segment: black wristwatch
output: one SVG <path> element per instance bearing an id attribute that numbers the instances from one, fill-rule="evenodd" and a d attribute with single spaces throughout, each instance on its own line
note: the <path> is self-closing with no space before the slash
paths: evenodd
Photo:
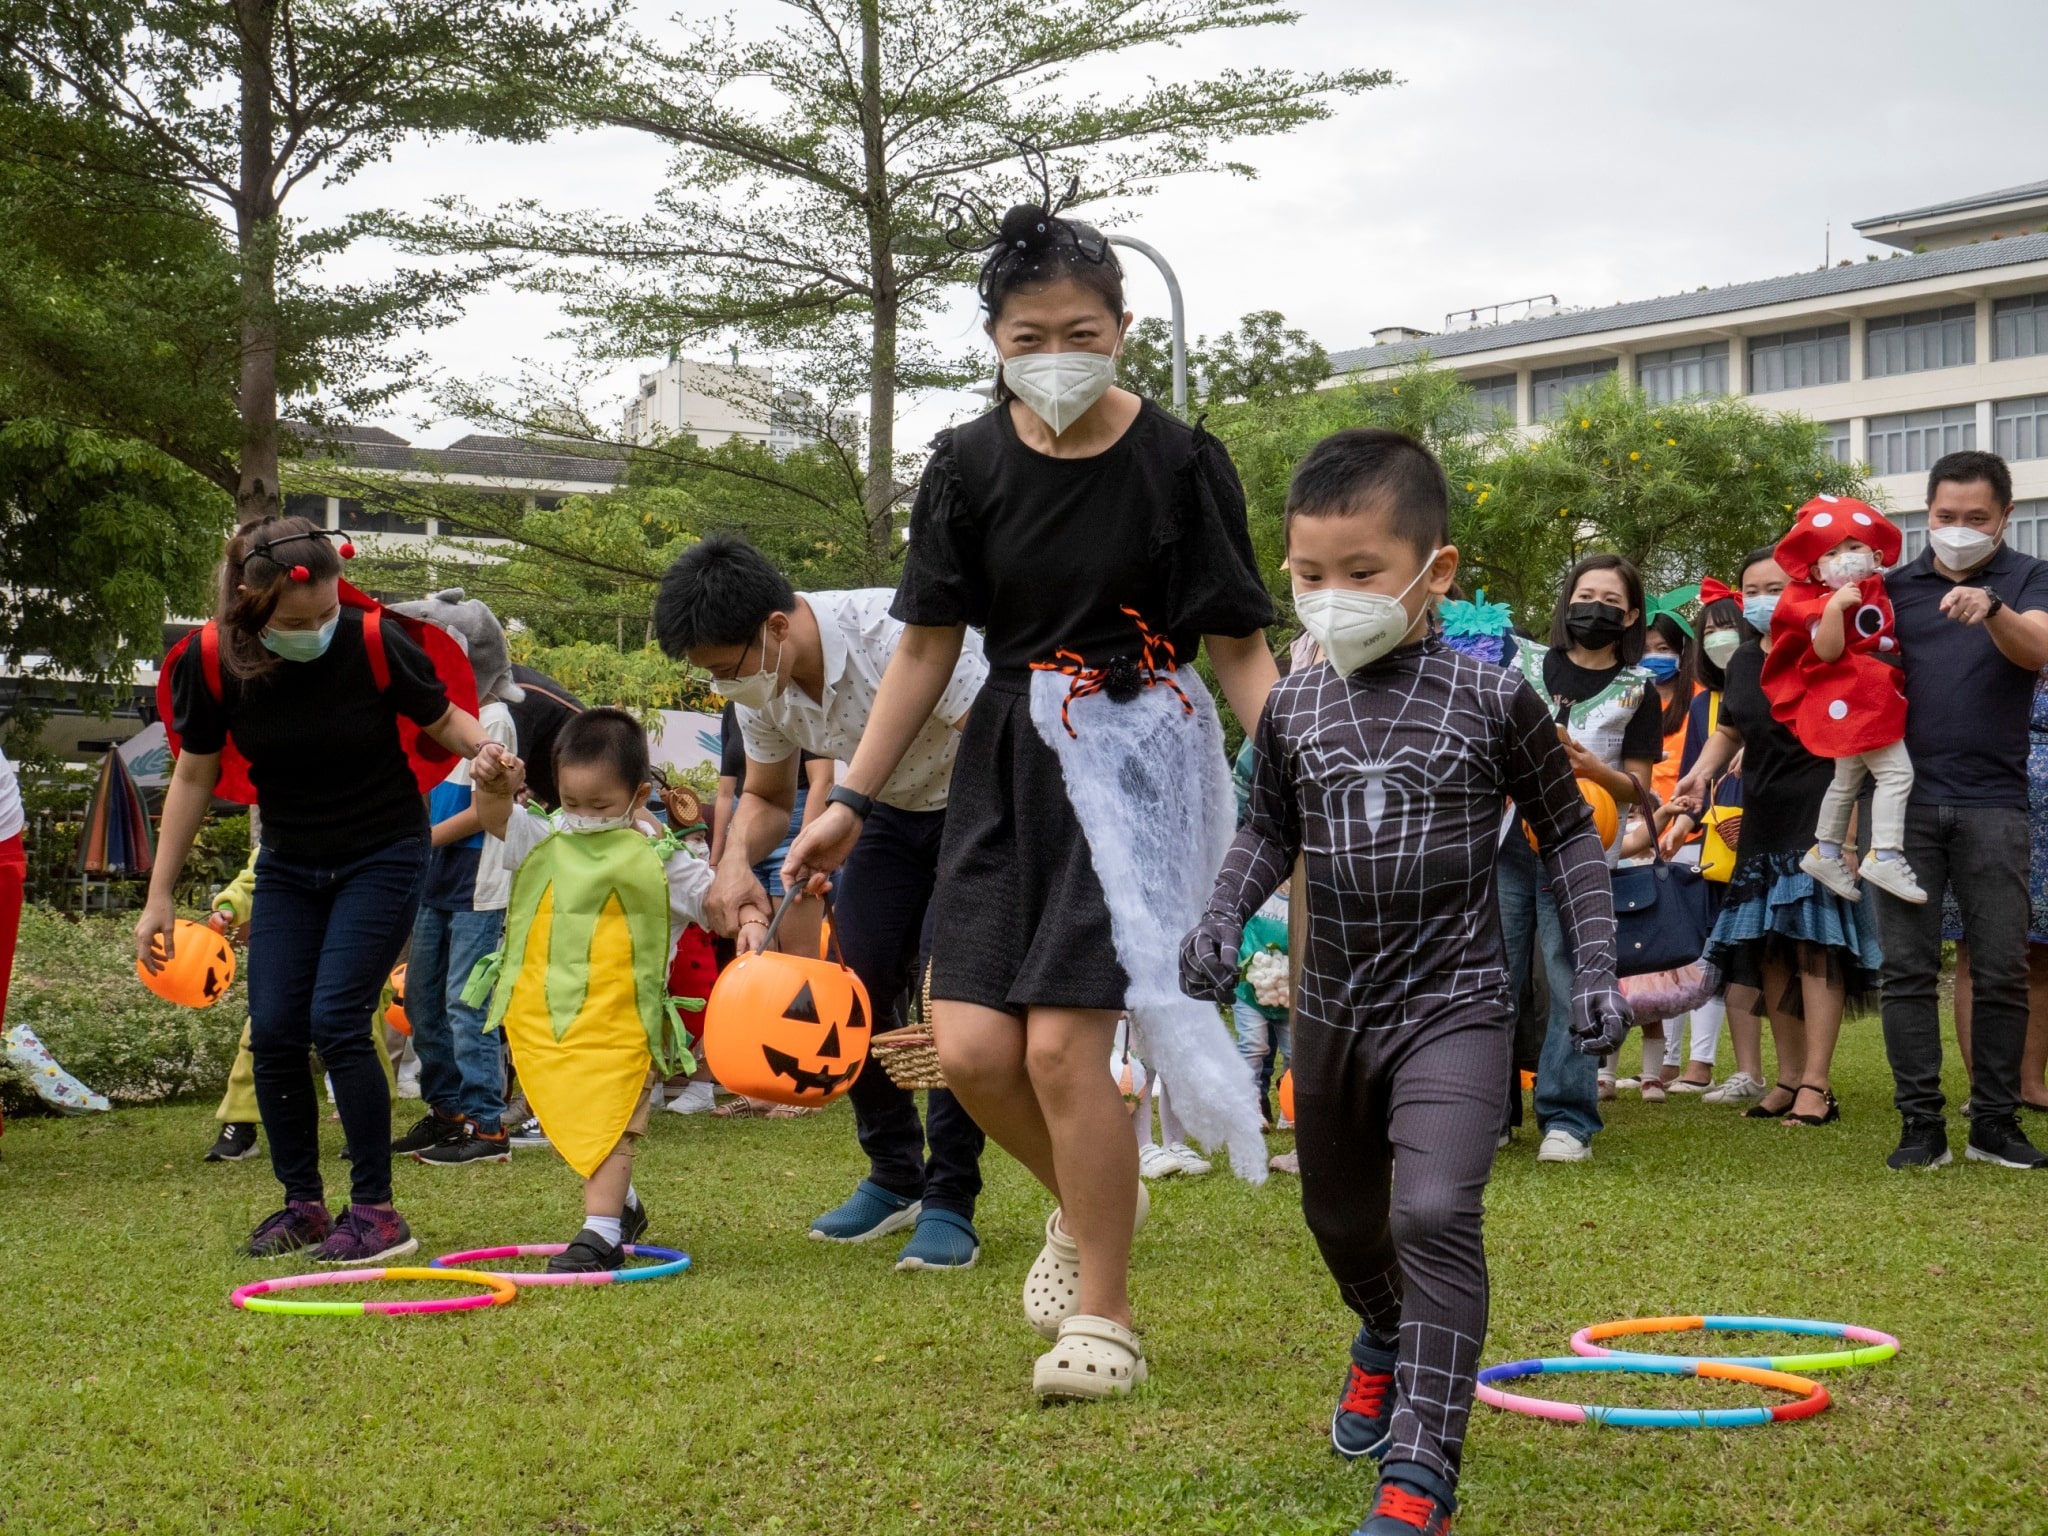
<path id="1" fill-rule="evenodd" d="M 874 799 L 842 785 L 836 785 L 827 795 L 827 805 L 845 805 L 864 822 L 869 818 L 874 806 Z"/>
<path id="2" fill-rule="evenodd" d="M 2001 597 L 1993 590 L 1987 587 L 1985 590 L 1989 603 L 1985 616 L 1986 622 L 2005 606 Z"/>

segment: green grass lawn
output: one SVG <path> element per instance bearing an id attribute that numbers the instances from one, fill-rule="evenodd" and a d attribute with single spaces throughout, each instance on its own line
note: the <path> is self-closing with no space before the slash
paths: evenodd
<path id="1" fill-rule="evenodd" d="M 893 1273 L 894 1240 L 863 1249 L 809 1243 L 803 1227 L 862 1173 L 846 1108 L 807 1121 L 732 1123 L 658 1116 L 638 1180 L 660 1239 L 693 1252 L 693 1274 L 640 1286 L 523 1294 L 512 1307 L 446 1317 L 363 1319 L 243 1315 L 226 1302 L 233 1285 L 276 1270 L 236 1259 L 237 1240 L 278 1202 L 266 1163 L 203 1166 L 211 1106 L 192 1103 L 83 1121 L 17 1120 L 0 1145 L 0 1292 L 8 1345 L 0 1398 L 0 1532 L 346 1532 L 350 1533 L 1347 1532 L 1364 1511 L 1372 1474 L 1330 1455 L 1325 1427 L 1351 1329 L 1301 1222 L 1292 1180 L 1252 1189 L 1223 1174 L 1163 1186 L 1135 1257 L 1135 1301 L 1155 1379 L 1126 1403 L 1041 1409 L 1027 1390 L 1038 1343 L 1016 1300 L 1048 1202 L 991 1148 L 980 1267 L 957 1276 Z M 1896 1129 L 1874 1020 L 1852 1026 L 1839 1068 L 1845 1123 L 1801 1132 L 1686 1100 L 1616 1104 L 1592 1165 L 1537 1168 L 1527 1133 L 1501 1158 L 1488 1205 L 1495 1308 L 1488 1361 L 1561 1353 L 1576 1325 L 1641 1313 L 1756 1312 L 1857 1321 L 1901 1336 L 1896 1362 L 1828 1379 L 1837 1406 L 1812 1422 L 1733 1432 L 1635 1432 L 1539 1423 L 1475 1407 L 1458 1531 L 1473 1533 L 2048 1533 L 2048 1180 L 1962 1165 L 1931 1175 L 1890 1175 L 1881 1164 Z M 581 1208 L 572 1174 L 536 1152 L 503 1167 L 398 1170 L 398 1196 L 428 1254 L 488 1244 L 566 1239 Z M 1612 1403 L 1779 1401 L 1744 1386 L 1583 1378 L 1575 1389 Z M 331 1194 L 346 1184 L 329 1125 Z"/>

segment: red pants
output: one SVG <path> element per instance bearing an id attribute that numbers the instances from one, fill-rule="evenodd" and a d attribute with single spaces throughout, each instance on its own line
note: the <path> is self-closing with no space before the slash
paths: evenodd
<path id="1" fill-rule="evenodd" d="M 18 833 L 0 843 L 0 1024 L 4 1024 L 13 964 L 16 950 L 26 877 L 26 864 L 23 835 Z"/>

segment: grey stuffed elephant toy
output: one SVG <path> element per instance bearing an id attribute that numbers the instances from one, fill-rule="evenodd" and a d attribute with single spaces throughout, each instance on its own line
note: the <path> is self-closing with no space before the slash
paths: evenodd
<path id="1" fill-rule="evenodd" d="M 422 600 L 391 605 L 397 612 L 430 622 L 454 635 L 465 650 L 475 675 L 479 701 L 493 698 L 508 704 L 521 702 L 525 691 L 513 680 L 505 632 L 497 618 L 482 600 L 468 599 L 460 587 L 439 591 Z"/>

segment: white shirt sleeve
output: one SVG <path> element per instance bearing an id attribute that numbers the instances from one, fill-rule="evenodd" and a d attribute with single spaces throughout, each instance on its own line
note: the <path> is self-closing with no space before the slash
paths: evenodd
<path id="1" fill-rule="evenodd" d="M 766 764 L 784 761 L 799 749 L 782 729 L 764 717 L 763 713 L 739 705 L 735 711 L 746 756 L 754 761 Z"/>
<path id="2" fill-rule="evenodd" d="M 988 670 L 981 636 L 970 628 L 964 634 L 961 654 L 952 672 L 948 685 L 934 710 L 933 715 L 949 727 L 957 726 L 967 715 L 987 678 Z"/>
<path id="3" fill-rule="evenodd" d="M 666 871 L 670 892 L 671 931 L 678 937 L 684 926 L 691 924 L 704 925 L 704 904 L 714 879 L 714 871 L 708 861 L 685 846 L 677 848 L 667 862 Z"/>
<path id="4" fill-rule="evenodd" d="M 8 841 L 25 830 L 25 817 L 16 774 L 4 753 L 0 753 L 0 841 Z"/>
<path id="5" fill-rule="evenodd" d="M 523 861 L 555 830 L 552 818 L 523 807 L 515 807 L 502 842 L 502 866 L 508 873 L 516 871 Z"/>

